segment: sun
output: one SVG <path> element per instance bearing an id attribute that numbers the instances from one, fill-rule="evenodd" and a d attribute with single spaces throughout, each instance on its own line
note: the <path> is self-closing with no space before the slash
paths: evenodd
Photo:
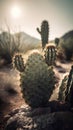
<path id="1" fill-rule="evenodd" d="M 19 6 L 15 5 L 11 8 L 11 16 L 15 18 L 19 18 L 21 15 L 21 10 Z"/>

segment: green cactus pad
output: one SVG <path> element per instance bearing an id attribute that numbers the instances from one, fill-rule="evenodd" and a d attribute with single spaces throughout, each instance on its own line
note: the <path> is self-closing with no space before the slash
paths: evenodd
<path id="1" fill-rule="evenodd" d="M 50 66 L 48 69 L 48 65 L 45 62 L 42 55 L 41 54 L 37 52 L 32 52 L 34 53 L 30 54 L 27 60 L 25 70 L 22 74 L 21 72 L 21 87 L 23 95 L 24 98 L 27 103 L 32 107 L 36 107 L 45 106 L 47 104 L 50 97 L 53 91 L 55 84 L 55 78 L 53 70 Z"/>

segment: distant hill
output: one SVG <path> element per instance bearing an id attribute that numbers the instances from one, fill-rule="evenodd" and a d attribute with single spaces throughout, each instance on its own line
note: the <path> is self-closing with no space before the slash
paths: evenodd
<path id="1" fill-rule="evenodd" d="M 61 43 L 65 45 L 66 43 L 66 47 L 68 44 L 68 46 L 73 44 L 73 30 L 72 30 L 68 32 L 63 35 L 60 39 L 60 45 Z"/>
<path id="2" fill-rule="evenodd" d="M 40 46 L 40 40 L 27 34 L 23 32 L 21 32 L 14 34 L 14 36 L 15 42 L 19 42 L 20 46 L 20 48 L 22 51 L 26 50 L 24 51 L 32 49 L 37 48 Z"/>
<path id="3" fill-rule="evenodd" d="M 64 34 L 61 38 L 65 40 L 66 39 L 67 40 L 69 38 L 73 38 L 73 30 L 70 31 Z"/>
<path id="4" fill-rule="evenodd" d="M 67 61 L 68 60 L 70 60 L 73 56 L 73 30 L 72 30 L 68 32 L 63 35 L 60 39 L 59 47 L 60 45 L 63 49 L 65 53 Z"/>
<path id="5" fill-rule="evenodd" d="M 27 34 L 24 32 L 20 32 L 13 34 L 8 33 L 10 32 L 2 32 L 0 35 L 0 44 L 5 47 L 7 46 L 9 49 L 9 47 L 13 48 L 15 44 L 20 52 L 25 52 L 31 49 L 37 48 L 40 47 L 41 44 L 39 43 L 41 43 L 40 40 Z"/>

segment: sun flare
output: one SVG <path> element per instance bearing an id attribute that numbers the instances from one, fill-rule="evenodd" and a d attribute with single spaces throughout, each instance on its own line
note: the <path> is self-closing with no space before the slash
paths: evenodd
<path id="1" fill-rule="evenodd" d="M 21 16 L 21 10 L 19 6 L 16 5 L 12 7 L 11 10 L 11 16 L 15 18 L 17 18 Z"/>

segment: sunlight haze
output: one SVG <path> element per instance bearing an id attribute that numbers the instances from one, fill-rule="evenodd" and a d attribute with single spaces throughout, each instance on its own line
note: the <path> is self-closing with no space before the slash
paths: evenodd
<path id="1" fill-rule="evenodd" d="M 61 36 L 68 31 L 72 30 L 73 28 L 73 15 L 72 17 L 73 9 L 73 0 L 0 0 L 0 28 L 6 28 L 5 21 L 9 26 L 11 31 L 12 30 L 14 32 L 20 31 L 24 31 L 26 33 L 30 34 L 30 35 L 35 37 L 40 38 L 40 36 L 36 30 L 37 27 L 40 27 L 42 20 L 48 20 L 50 28 L 49 36 L 50 40 L 56 38 L 54 37 L 59 37 Z"/>
<path id="2" fill-rule="evenodd" d="M 21 10 L 19 6 L 15 5 L 11 8 L 11 16 L 15 18 L 17 18 L 21 16 Z"/>

